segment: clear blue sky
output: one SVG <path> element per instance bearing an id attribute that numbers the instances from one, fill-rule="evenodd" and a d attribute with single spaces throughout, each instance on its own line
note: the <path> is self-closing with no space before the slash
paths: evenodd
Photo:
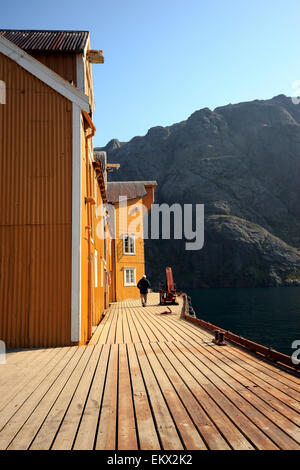
<path id="1" fill-rule="evenodd" d="M 296 0 L 90 0 L 85 2 L 77 0 L 55 0 L 44 2 L 40 0 L 17 0 L 0 4 L 1 29 L 90 29 L 93 48 L 104 49 L 105 65 L 93 65 L 96 105 L 94 119 L 97 129 L 94 145 L 103 146 L 113 137 L 125 142 L 136 135 L 144 135 L 150 127 L 157 125 L 169 125 L 187 118 L 192 112 L 203 107 L 213 108 L 227 104 L 256 99 L 266 99 L 282 93 L 290 96 L 293 92 L 292 83 L 300 78 L 300 2 Z"/>

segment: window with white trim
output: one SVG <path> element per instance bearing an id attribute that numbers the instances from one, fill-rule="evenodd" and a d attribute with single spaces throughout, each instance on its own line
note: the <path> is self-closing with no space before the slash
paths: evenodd
<path id="1" fill-rule="evenodd" d="M 136 284 L 136 268 L 124 268 L 124 286 L 135 286 Z"/>
<path id="2" fill-rule="evenodd" d="M 126 255 L 135 255 L 135 235 L 129 234 L 124 234 L 123 237 L 123 254 Z"/>

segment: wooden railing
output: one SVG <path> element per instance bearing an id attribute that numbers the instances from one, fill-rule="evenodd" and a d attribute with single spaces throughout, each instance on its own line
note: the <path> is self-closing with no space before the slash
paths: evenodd
<path id="1" fill-rule="evenodd" d="M 300 372 L 300 364 L 293 364 L 291 357 L 270 348 L 261 345 L 218 327 L 212 324 L 189 314 L 189 305 L 188 298 L 187 294 L 183 293 L 182 295 L 183 299 L 183 307 L 181 317 L 192 323 L 196 324 L 203 328 L 212 332 L 216 330 L 221 331 L 225 333 L 225 339 L 263 357 L 273 362 L 287 366 L 289 368 Z"/>

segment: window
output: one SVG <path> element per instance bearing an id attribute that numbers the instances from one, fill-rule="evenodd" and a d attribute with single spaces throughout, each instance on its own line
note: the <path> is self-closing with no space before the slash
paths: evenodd
<path id="1" fill-rule="evenodd" d="M 126 234 L 127 235 L 123 235 L 123 254 L 129 255 L 127 254 L 134 255 L 135 255 L 135 236 Z"/>
<path id="2" fill-rule="evenodd" d="M 135 286 L 136 284 L 136 269 L 134 268 L 124 268 L 124 286 Z"/>

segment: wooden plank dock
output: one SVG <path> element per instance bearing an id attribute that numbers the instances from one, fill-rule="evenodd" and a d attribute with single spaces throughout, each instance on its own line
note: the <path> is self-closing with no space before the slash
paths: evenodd
<path id="1" fill-rule="evenodd" d="M 45 449 L 168 450 L 271 449 L 300 449 L 300 376 L 282 369 L 249 352 L 231 344 L 221 347 L 213 343 L 211 333 L 180 318 L 181 306 L 172 306 L 172 315 L 162 314 L 167 308 L 158 305 L 158 294 L 150 294 L 147 308 L 141 308 L 139 300 L 129 300 L 111 305 L 87 346 L 16 351 L 8 353 L 7 365 L 0 365 L 0 449 L 23 449 L 38 450 Z"/>

